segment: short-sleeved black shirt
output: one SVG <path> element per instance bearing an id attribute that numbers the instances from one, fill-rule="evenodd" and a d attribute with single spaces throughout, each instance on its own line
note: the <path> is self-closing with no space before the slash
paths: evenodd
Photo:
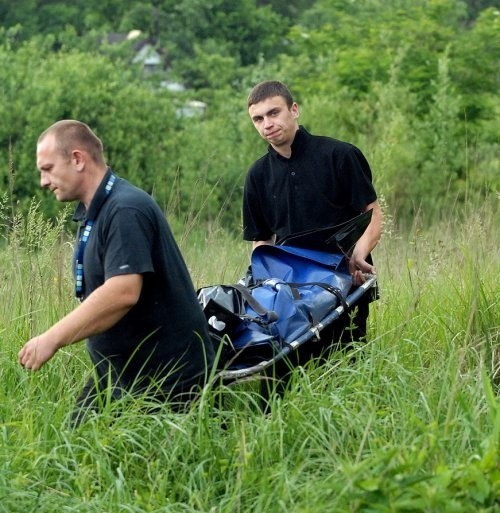
<path id="1" fill-rule="evenodd" d="M 293 234 L 335 225 L 348 220 L 362 212 L 366 206 L 378 199 L 372 184 L 372 177 L 369 165 L 361 151 L 351 144 L 327 137 L 311 135 L 301 126 L 293 140 L 291 158 L 285 158 L 280 155 L 269 145 L 267 153 L 253 164 L 247 175 L 244 189 L 243 212 L 244 240 L 266 240 L 276 233 L 277 242 Z"/>
<path id="2" fill-rule="evenodd" d="M 117 177 L 110 194 L 106 196 L 104 188 L 112 171 L 107 172 L 86 213 L 82 203 L 76 209 L 75 220 L 84 221 L 91 218 L 94 222 L 85 250 L 83 259 L 84 277 L 84 298 L 111 277 L 126 274 L 143 274 L 143 287 L 139 301 L 118 323 L 103 333 L 89 338 L 87 345 L 90 356 L 100 375 L 107 372 L 110 362 L 122 386 L 129 389 L 139 378 L 162 378 L 165 389 L 183 389 L 202 375 L 211 366 L 214 355 L 204 316 L 198 301 L 188 270 L 165 218 L 155 201 L 146 192 Z"/>

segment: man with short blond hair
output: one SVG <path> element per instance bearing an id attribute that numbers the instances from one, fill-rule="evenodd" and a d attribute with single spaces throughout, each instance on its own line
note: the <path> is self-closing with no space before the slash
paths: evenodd
<path id="1" fill-rule="evenodd" d="M 87 151 L 96 164 L 102 166 L 106 166 L 103 145 L 101 141 L 93 132 L 88 125 L 75 120 L 62 120 L 55 123 L 42 132 L 38 138 L 37 145 L 41 143 L 46 136 L 50 135 L 54 136 L 58 149 L 65 157 L 70 158 L 72 149 L 78 147 Z"/>
<path id="2" fill-rule="evenodd" d="M 78 423 L 88 409 L 95 409 L 98 395 L 111 383 L 113 397 L 118 398 L 125 392 L 147 391 L 160 400 L 170 400 L 183 403 L 190 400 L 197 389 L 206 382 L 214 355 L 205 320 L 186 266 L 165 217 L 156 203 L 148 194 L 115 174 L 106 164 L 101 141 L 86 124 L 75 120 L 61 120 L 42 132 L 37 145 L 37 162 L 41 186 L 52 191 L 59 202 L 78 201 L 74 219 L 80 223 L 74 257 L 75 293 L 81 302 L 76 308 L 46 331 L 28 341 L 19 352 L 19 363 L 29 370 L 38 370 L 63 347 L 87 338 L 87 348 L 96 372 L 88 381 L 77 402 L 72 422 Z"/>

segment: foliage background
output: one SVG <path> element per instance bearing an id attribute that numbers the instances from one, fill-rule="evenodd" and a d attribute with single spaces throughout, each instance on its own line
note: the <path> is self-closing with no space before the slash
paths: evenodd
<path id="1" fill-rule="evenodd" d="M 272 396 L 271 412 L 264 416 L 259 406 L 259 380 L 242 382 L 232 387 L 210 386 L 187 414 L 173 413 L 167 404 L 148 414 L 148 397 L 126 397 L 117 402 L 104 402 L 102 411 L 74 430 L 67 425 L 76 397 L 92 367 L 83 343 L 64 348 L 38 373 L 27 372 L 17 364 L 16 355 L 23 342 L 47 328 L 75 305 L 70 269 L 72 250 L 65 235 L 64 210 L 54 225 L 45 220 L 34 203 L 27 214 L 16 218 L 7 247 L 0 252 L 0 513 L 52 512 L 73 513 L 290 513 L 497 513 L 500 505 L 500 414 L 499 275 L 499 233 L 489 204 L 482 205 L 461 222 L 453 218 L 425 230 L 416 223 L 406 236 L 388 232 L 376 251 L 383 298 L 371 306 L 369 340 L 347 355 L 338 353 L 324 364 L 296 368 L 285 397 Z M 179 236 L 180 246 L 197 285 L 234 282 L 245 271 L 247 244 L 220 229 L 204 235 L 194 229 Z M 0 204 L 0 220 L 9 219 L 9 204 Z"/>
<path id="2" fill-rule="evenodd" d="M 500 505 L 499 311 L 498 246 L 500 2 L 496 1 L 411 0 L 211 0 L 100 1 L 0 0 L 0 190 L 0 512 L 245 512 L 494 513 Z M 166 406 L 153 415 L 144 415 L 147 397 L 106 404 L 102 413 L 74 431 L 64 424 L 90 366 L 82 343 L 60 352 L 39 374 L 26 373 L 15 361 L 20 346 L 74 307 L 70 267 L 72 249 L 65 230 L 72 206 L 57 204 L 38 188 L 34 152 L 37 135 L 57 119 L 72 117 L 88 122 L 104 140 L 108 160 L 119 173 L 152 192 L 168 213 L 196 285 L 233 282 L 246 270 L 249 248 L 240 239 L 240 193 L 245 170 L 265 149 L 247 118 L 245 98 L 254 82 L 274 77 L 288 82 L 301 106 L 303 124 L 312 130 L 356 143 L 369 158 L 385 212 L 384 238 L 375 251 L 383 295 L 372 308 L 369 341 L 355 355 L 339 356 L 323 366 L 295 369 L 290 391 L 263 417 L 253 385 L 217 389 L 222 401 L 210 389 L 188 415 L 177 415 Z M 107 34 L 140 28 L 165 55 L 166 67 L 150 75 L 133 63 L 133 42 L 106 44 Z M 179 109 L 194 98 L 208 104 L 204 117 L 179 117 Z M 175 94 L 161 85 L 162 81 L 181 81 L 187 90 Z"/>
<path id="3" fill-rule="evenodd" d="M 288 83 L 301 107 L 301 122 L 314 133 L 322 133 L 358 144 L 372 165 L 377 189 L 398 224 L 409 225 L 417 213 L 430 223 L 452 204 L 479 203 L 489 194 L 498 194 L 499 177 L 500 1 L 418 0 L 308 0 L 276 1 L 184 0 L 71 2 L 24 0 L 13 2 L 2 0 L 0 4 L 0 64 L 2 71 L 0 110 L 0 185 L 11 194 L 13 210 L 25 211 L 32 196 L 40 197 L 34 164 L 34 150 L 38 133 L 59 118 L 76 118 L 88 123 L 104 141 L 108 160 L 117 172 L 152 192 L 173 218 L 182 223 L 194 219 L 210 223 L 219 218 L 231 231 L 240 232 L 240 201 L 243 178 L 250 163 L 266 150 L 247 118 L 245 98 L 252 85 L 261 80 L 275 78 Z M 109 34 L 138 29 L 164 57 L 164 67 L 146 75 L 139 64 L 133 64 L 133 42 L 106 44 Z M 190 99 L 207 103 L 204 116 L 179 117 L 179 109 Z M 51 217 L 61 208 L 45 194 L 41 211 Z M 160 85 L 166 81 L 183 83 L 185 91 L 175 93 Z"/>

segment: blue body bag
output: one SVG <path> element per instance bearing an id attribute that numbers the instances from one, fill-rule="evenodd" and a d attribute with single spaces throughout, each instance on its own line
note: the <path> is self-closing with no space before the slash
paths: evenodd
<path id="1" fill-rule="evenodd" d="M 297 247 L 261 245 L 253 250 L 250 269 L 253 284 L 246 286 L 239 284 L 205 287 L 198 290 L 198 297 L 206 317 L 213 340 L 220 352 L 219 367 L 252 365 L 260 361 L 267 360 L 316 326 L 346 298 L 352 285 L 346 262 L 342 255 Z"/>

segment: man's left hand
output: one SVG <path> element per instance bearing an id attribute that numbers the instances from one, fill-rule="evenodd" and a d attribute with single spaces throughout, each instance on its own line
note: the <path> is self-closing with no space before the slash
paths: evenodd
<path id="1" fill-rule="evenodd" d="M 365 274 L 376 274 L 376 270 L 374 266 L 362 259 L 357 259 L 354 254 L 349 261 L 349 271 L 351 275 L 352 279 L 353 285 L 358 286 L 362 285 L 366 281 Z"/>

